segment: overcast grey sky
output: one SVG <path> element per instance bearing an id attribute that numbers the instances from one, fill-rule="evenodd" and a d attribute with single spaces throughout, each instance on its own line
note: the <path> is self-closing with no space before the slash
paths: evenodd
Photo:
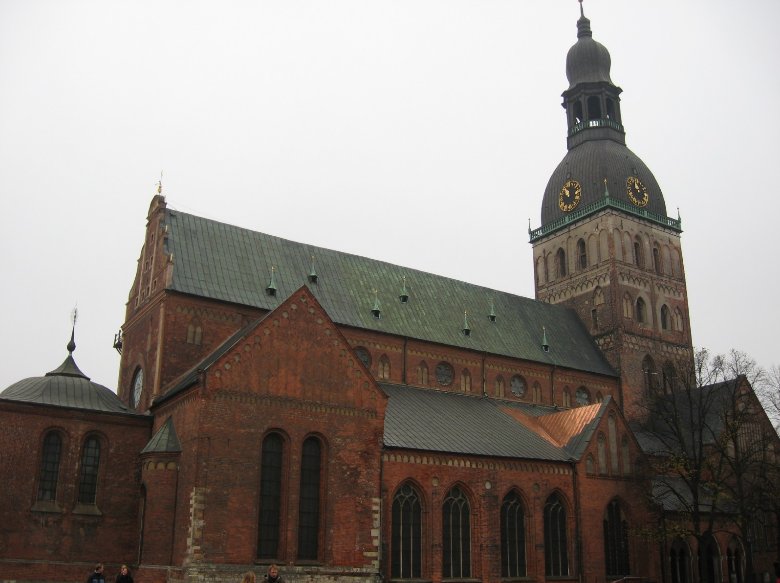
<path id="1" fill-rule="evenodd" d="M 71 309 L 78 304 L 76 361 L 91 378 L 115 390 L 119 358 L 110 345 L 121 323 L 143 240 L 146 213 L 161 171 L 169 207 L 291 239 L 400 264 L 531 297 L 534 275 L 527 226 L 539 227 L 541 198 L 550 175 L 565 153 L 565 117 L 561 104 L 567 50 L 575 41 L 579 6 L 575 0 L 416 0 L 78 1 L 0 0 L 0 267 L 3 316 L 0 322 L 0 387 L 56 368 L 66 355 Z M 680 211 L 694 344 L 720 352 L 735 346 L 767 366 L 778 363 L 780 269 L 776 255 L 778 209 L 780 2 L 708 0 L 586 0 L 584 5 L 596 38 L 612 52 L 612 80 L 623 89 L 622 111 L 628 146 L 648 164 L 662 187 L 670 216 Z"/>

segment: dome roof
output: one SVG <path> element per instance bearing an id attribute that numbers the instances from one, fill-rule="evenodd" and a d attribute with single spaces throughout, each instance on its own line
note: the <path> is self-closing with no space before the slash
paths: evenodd
<path id="1" fill-rule="evenodd" d="M 637 208 L 666 217 L 666 208 L 664 198 L 659 185 L 653 174 L 640 158 L 624 145 L 608 139 L 585 141 L 569 151 L 551 175 L 544 194 L 541 212 L 541 225 L 546 225 L 567 215 L 559 206 L 559 193 L 567 180 L 576 180 L 581 186 L 581 197 L 577 207 L 581 209 L 605 197 L 605 178 L 610 196 L 613 200 L 624 201 L 631 205 L 627 190 L 627 182 L 630 176 L 638 178 L 647 190 L 648 200 L 646 206 Z"/>
<path id="2" fill-rule="evenodd" d="M 93 382 L 78 368 L 71 353 L 75 350 L 75 343 L 72 336 L 68 346 L 68 355 L 61 365 L 44 376 L 27 378 L 14 383 L 0 393 L 0 399 L 19 402 L 115 413 L 134 413 L 117 396 L 114 392 L 102 385 Z"/>
<path id="3" fill-rule="evenodd" d="M 584 15 L 577 21 L 578 33 L 578 39 L 568 52 L 566 62 L 566 73 L 570 89 L 581 83 L 598 82 L 612 83 L 610 76 L 611 58 L 607 48 L 593 39 L 589 20 Z"/>

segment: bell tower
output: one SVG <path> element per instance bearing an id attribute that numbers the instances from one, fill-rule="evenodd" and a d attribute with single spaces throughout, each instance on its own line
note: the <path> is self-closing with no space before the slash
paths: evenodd
<path id="1" fill-rule="evenodd" d="M 575 310 L 613 367 L 620 373 L 622 393 L 619 400 L 628 418 L 642 417 L 644 397 L 651 391 L 673 390 L 679 379 L 679 371 L 691 365 L 692 351 L 686 284 L 680 241 L 681 221 L 667 216 L 664 196 L 653 174 L 640 158 L 626 147 L 620 100 L 621 89 L 610 78 L 611 58 L 606 48 L 592 38 L 591 25 L 582 10 L 577 25 L 577 40 L 567 54 L 566 69 L 569 86 L 562 94 L 568 130 L 566 155 L 550 177 L 542 202 L 540 227 L 529 232 L 533 248 L 536 298 L 540 300 L 565 305 Z"/>

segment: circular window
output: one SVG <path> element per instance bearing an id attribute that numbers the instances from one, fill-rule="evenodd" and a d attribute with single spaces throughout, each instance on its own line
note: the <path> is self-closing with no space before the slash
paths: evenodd
<path id="1" fill-rule="evenodd" d="M 524 397 L 526 390 L 526 386 L 524 381 L 521 376 L 516 375 L 512 377 L 510 384 L 510 389 L 513 395 L 520 397 Z"/>
<path id="2" fill-rule="evenodd" d="M 136 373 L 133 380 L 132 387 L 132 406 L 137 408 L 140 402 L 140 400 L 143 390 L 143 371 L 139 368 Z"/>
<path id="3" fill-rule="evenodd" d="M 442 362 L 437 365 L 436 370 L 436 377 L 437 381 L 440 385 L 447 386 L 451 385 L 453 381 L 454 375 L 454 371 L 453 367 L 449 363 Z"/>
<path id="4" fill-rule="evenodd" d="M 588 392 L 585 387 L 579 387 L 575 394 L 575 400 L 578 405 L 587 405 L 590 401 L 590 397 Z"/>
<path id="5" fill-rule="evenodd" d="M 364 365 L 366 368 L 370 368 L 372 360 L 369 352 L 366 348 L 362 347 L 358 347 L 353 350 L 359 359 Z"/>

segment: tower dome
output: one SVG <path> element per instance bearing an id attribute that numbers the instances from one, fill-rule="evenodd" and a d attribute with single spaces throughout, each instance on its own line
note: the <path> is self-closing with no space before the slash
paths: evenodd
<path id="1" fill-rule="evenodd" d="M 610 76 L 611 60 L 608 50 L 592 38 L 590 22 L 582 12 L 577 24 L 577 41 L 567 53 L 566 72 L 570 87 L 562 94 L 568 124 L 567 153 L 549 179 L 543 198 L 541 210 L 541 228 L 532 233 L 532 240 L 602 208 L 607 205 L 673 228 L 679 228 L 679 222 L 667 217 L 664 197 L 656 178 L 644 162 L 625 145 L 625 134 L 620 111 L 620 88 L 613 83 Z"/>
<path id="2" fill-rule="evenodd" d="M 0 399 L 28 403 L 115 413 L 132 413 L 113 391 L 102 385 L 92 382 L 79 368 L 73 358 L 75 347 L 73 332 L 67 347 L 68 355 L 60 366 L 41 377 L 33 377 L 21 380 L 11 385 L 0 393 Z"/>

